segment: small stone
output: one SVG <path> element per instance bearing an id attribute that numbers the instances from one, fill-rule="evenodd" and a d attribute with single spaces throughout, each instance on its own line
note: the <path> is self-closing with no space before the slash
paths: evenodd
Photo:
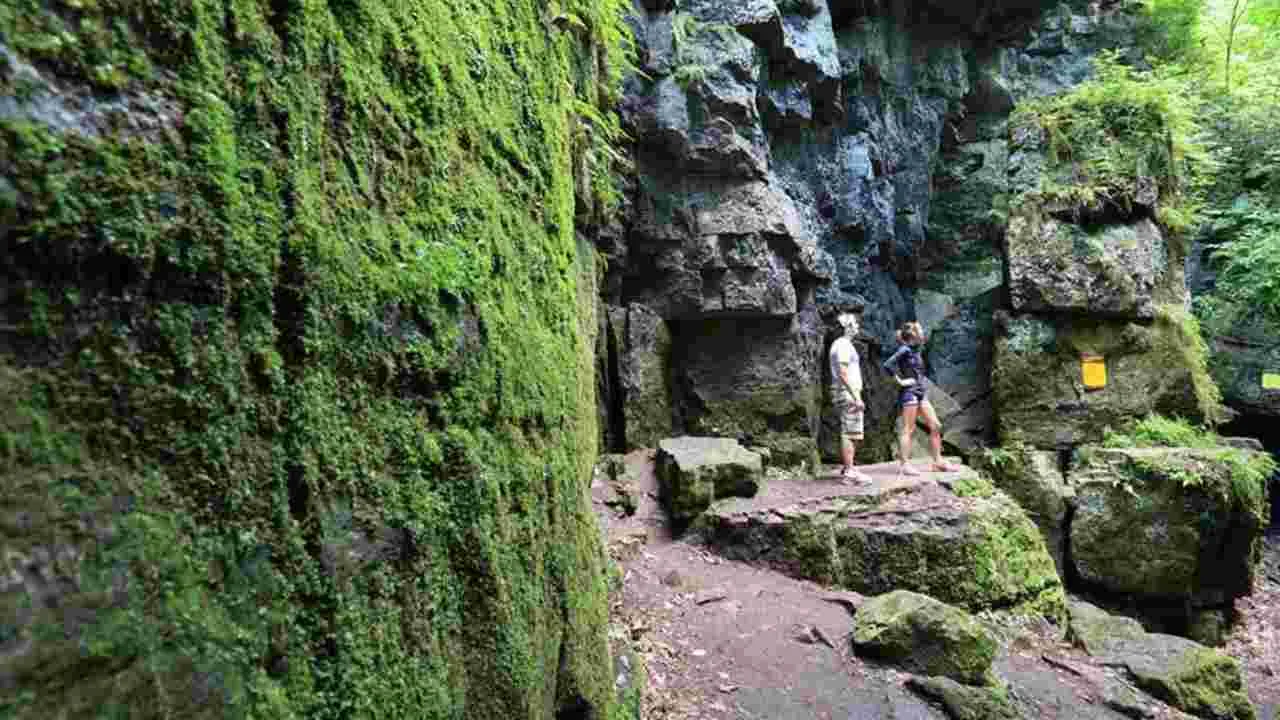
<path id="1" fill-rule="evenodd" d="M 668 587 L 677 588 L 683 586 L 683 578 L 678 570 L 672 570 L 662 577 L 662 583 Z"/>
<path id="2" fill-rule="evenodd" d="M 716 589 L 708 590 L 698 593 L 695 599 L 695 604 L 700 606 L 724 600 L 728 598 L 728 594 L 722 589 Z"/>
<path id="3" fill-rule="evenodd" d="M 728 694 L 733 692 L 740 688 L 738 685 L 728 684 L 718 685 L 718 690 L 722 693 Z"/>
<path id="4" fill-rule="evenodd" d="M 695 657 L 704 657 L 707 655 L 707 651 L 704 649 L 695 649 L 690 653 Z"/>

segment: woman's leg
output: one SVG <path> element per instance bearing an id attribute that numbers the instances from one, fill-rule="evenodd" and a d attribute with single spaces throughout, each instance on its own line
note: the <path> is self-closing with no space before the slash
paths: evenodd
<path id="1" fill-rule="evenodd" d="M 941 425 L 934 408 L 929 400 L 923 399 L 920 405 L 920 412 L 922 413 L 930 435 L 930 447 L 933 460 L 936 465 L 942 465 L 942 444 Z"/>
<path id="2" fill-rule="evenodd" d="M 942 458 L 942 441 L 941 424 L 931 403 L 926 399 L 921 402 L 921 409 L 930 433 L 930 443 L 933 460 L 933 470 L 945 472 L 955 471 L 961 469 L 960 467 L 947 463 Z"/>
<path id="3" fill-rule="evenodd" d="M 918 414 L 919 406 L 915 404 L 905 404 L 902 408 L 902 424 L 899 433 L 899 457 L 901 464 L 905 466 L 910 458 L 912 436 Z"/>

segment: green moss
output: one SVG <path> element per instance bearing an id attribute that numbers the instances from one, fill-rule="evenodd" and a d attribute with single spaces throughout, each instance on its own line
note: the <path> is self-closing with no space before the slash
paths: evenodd
<path id="1" fill-rule="evenodd" d="M 860 652 L 894 661 L 915 672 L 949 677 L 962 682 L 977 685 L 991 684 L 994 680 L 991 668 L 998 646 L 995 638 L 977 619 L 962 610 L 921 594 L 904 590 L 897 590 L 868 600 L 856 613 L 851 642 Z"/>
<path id="2" fill-rule="evenodd" d="M 1009 320 L 1003 337 L 998 338 L 992 384 L 1000 417 L 1000 433 L 1003 443 L 1019 437 L 1038 446 L 1050 447 L 1065 438 L 1074 443 L 1102 441 L 1105 427 L 1118 428 L 1154 413 L 1176 416 L 1211 425 L 1224 418 L 1219 390 L 1207 372 L 1207 351 L 1188 314 L 1179 308 L 1159 307 L 1154 322 L 1143 324 L 1101 320 L 1074 320 L 1055 324 L 1026 316 Z M 1108 379 L 1107 388 L 1085 392 L 1080 375 L 1080 356 L 1083 352 L 1106 357 Z M 1061 412 L 1066 403 L 1071 412 Z"/>
<path id="3" fill-rule="evenodd" d="M 1147 457 L 1137 456 L 1130 458 L 1130 469 L 1136 478 L 1147 483 L 1174 483 L 1183 490 L 1197 490 L 1251 516 L 1258 527 L 1265 527 L 1268 515 L 1267 498 L 1267 487 L 1276 468 L 1276 461 L 1268 454 L 1224 447 L 1200 454 L 1159 455 Z"/>
<path id="4" fill-rule="evenodd" d="M 44 545 L 76 548 L 84 592 L 67 606 L 88 608 L 121 568 L 131 568 L 128 598 L 81 629 L 88 654 L 71 665 L 37 662 L 22 695 L 0 690 L 0 702 L 21 717 L 52 717 L 96 706 L 134 716 L 544 718 L 581 700 L 609 718 L 614 694 L 605 637 L 605 578 L 597 531 L 582 491 L 596 450 L 593 395 L 594 255 L 575 239 L 575 223 L 600 219 L 609 189 L 600 185 L 616 120 L 602 110 L 616 97 L 626 34 L 620 2 L 576 0 L 552 8 L 527 0 L 464 4 L 363 0 L 335 3 L 93 1 L 22 2 L 0 7 L 0 39 L 26 61 L 87 93 L 126 89 L 174 103 L 145 134 L 106 122 L 95 137 L 60 133 L 16 115 L 0 122 L 0 177 L 9 229 L 0 245 L 7 296 L 1 380 L 20 388 L 0 427 L 1 456 L 0 482 L 18 492 L 5 512 L 25 511 L 34 498 L 54 496 Z M 118 529 L 109 542 L 86 530 L 56 538 L 76 506 Z M 580 29 L 563 30 L 551 21 L 556 10 L 579 18 Z M 62 658 L 80 658 L 51 640 L 35 646 Z M 21 631 L 63 631 L 59 616 Z"/>
<path id="5" fill-rule="evenodd" d="M 1110 448 L 1141 447 L 1167 447 L 1210 448 L 1220 446 L 1220 439 L 1216 434 L 1194 425 L 1180 418 L 1172 419 L 1156 414 L 1132 421 L 1118 431 L 1108 428 L 1104 434 L 1103 446 Z"/>
<path id="6" fill-rule="evenodd" d="M 1038 530 L 1018 507 L 998 492 L 987 499 L 969 499 L 968 521 L 961 538 L 933 537 L 929 532 L 882 533 L 860 528 L 836 529 L 844 583 L 855 591 L 874 594 L 901 587 L 976 611 L 991 610 L 1008 611 L 1018 615 L 1042 615 L 1056 621 L 1063 616 L 1065 605 L 1059 576 Z"/>
<path id="7" fill-rule="evenodd" d="M 969 497 L 988 498 L 994 495 L 996 491 L 995 487 L 989 479 L 980 475 L 963 478 L 952 486 L 952 490 L 958 497 Z"/>
<path id="8" fill-rule="evenodd" d="M 1236 660 L 1210 648 L 1199 648 L 1185 652 L 1167 672 L 1144 672 L 1140 666 L 1135 673 L 1137 683 L 1140 687 L 1176 707 L 1202 717 L 1228 717 L 1240 720 L 1251 720 L 1257 717 L 1255 709 L 1245 693 L 1241 678 L 1241 672 Z"/>
<path id="9" fill-rule="evenodd" d="M 1015 135 L 1043 136 L 1049 164 L 1038 185 L 1025 192 L 1047 206 L 1057 205 L 1078 212 L 1097 213 L 1112 209 L 1131 211 L 1141 177 L 1153 180 L 1159 198 L 1158 216 L 1164 226 L 1178 235 L 1193 228 L 1197 211 L 1195 185 L 1209 161 L 1207 151 L 1202 143 L 1193 105 L 1176 82 L 1122 65 L 1114 54 L 1104 54 L 1095 60 L 1095 77 L 1064 94 L 1021 102 L 1010 120 Z"/>

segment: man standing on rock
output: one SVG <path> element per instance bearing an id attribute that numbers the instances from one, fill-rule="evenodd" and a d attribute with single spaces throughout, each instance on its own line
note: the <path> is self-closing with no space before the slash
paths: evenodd
<path id="1" fill-rule="evenodd" d="M 859 321 L 856 315 L 849 313 L 842 313 L 836 318 L 843 330 L 843 335 L 833 343 L 829 352 L 829 360 L 832 388 L 832 396 L 841 424 L 841 453 L 843 465 L 840 476 L 841 482 L 850 483 L 870 480 L 866 476 L 853 470 L 857 444 L 864 440 L 864 415 L 865 405 L 862 400 L 862 380 L 858 354 L 851 340 L 859 330 Z"/>

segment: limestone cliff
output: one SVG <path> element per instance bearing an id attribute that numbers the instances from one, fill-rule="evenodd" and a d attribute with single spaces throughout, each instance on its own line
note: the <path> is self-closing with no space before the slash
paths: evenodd
<path id="1" fill-rule="evenodd" d="M 1182 274 L 1154 277 L 1181 259 L 1164 255 L 1165 239 L 1154 222 L 1116 229 L 1127 238 L 1110 243 L 1142 258 L 1125 299 L 1090 299 L 1090 283 L 1025 276 L 1020 244 L 1005 241 L 1035 157 L 1009 120 L 1015 104 L 1068 90 L 1087 78 L 1098 49 L 1130 46 L 1137 18 L 1126 4 L 1040 2 L 968 4 L 895 1 L 883 3 L 685 0 L 641 3 L 634 19 L 644 73 L 628 81 L 623 117 L 635 141 L 636 173 L 624 229 L 601 248 L 610 260 L 603 295 L 614 323 L 641 313 L 660 316 L 669 339 L 667 372 L 647 368 L 648 383 L 616 389 L 612 404 L 661 406 L 671 425 L 634 427 L 619 412 L 604 441 L 618 448 L 649 445 L 665 431 L 740 436 L 792 463 L 812 459 L 819 445 L 831 452 L 834 418 L 825 418 L 823 350 L 834 336 L 831 316 L 842 307 L 862 311 L 864 362 L 871 424 L 865 457 L 885 456 L 893 423 L 893 392 L 873 360 L 892 348 L 893 329 L 904 320 L 919 317 L 933 337 L 927 355 L 950 428 L 947 441 L 965 450 L 994 436 L 992 381 L 998 308 L 1044 307 L 1050 313 L 1109 311 L 1098 302 L 1126 302 L 1138 320 L 1149 321 L 1155 301 L 1177 293 Z M 633 376 L 640 348 L 610 355 L 615 374 Z M 1084 294 L 1078 301 L 1049 299 L 1056 281 Z"/>

